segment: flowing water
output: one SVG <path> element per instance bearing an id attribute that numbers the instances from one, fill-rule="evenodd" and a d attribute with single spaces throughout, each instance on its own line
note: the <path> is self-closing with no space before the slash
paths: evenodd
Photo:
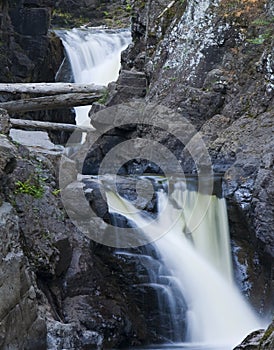
<path id="1" fill-rule="evenodd" d="M 58 36 L 60 37 L 63 43 L 67 56 L 69 59 L 75 83 L 92 83 L 105 86 L 109 83 L 117 80 L 120 67 L 120 60 L 121 52 L 128 46 L 131 41 L 131 35 L 129 30 L 111 30 L 91 28 L 81 29 L 75 28 L 71 30 L 61 31 L 57 31 Z M 90 106 L 83 106 L 79 107 L 75 107 L 77 124 L 85 124 L 89 125 L 88 113 L 90 109 Z"/>
<path id="2" fill-rule="evenodd" d="M 179 181 L 172 194 L 169 198 L 164 191 L 158 191 L 158 216 L 152 220 L 142 214 L 128 201 L 113 192 L 107 192 L 107 198 L 110 212 L 125 216 L 147 236 L 162 236 L 153 243 L 160 254 L 159 261 L 148 254 L 139 255 L 139 259 L 150 277 L 139 287 L 146 288 L 154 288 L 157 292 L 159 308 L 162 313 L 169 314 L 164 320 L 172 331 L 171 344 L 158 346 L 152 346 L 141 349 L 177 349 L 230 350 L 242 340 L 250 332 L 262 327 L 261 323 L 235 286 L 233 281 L 228 227 L 225 201 L 215 196 L 200 194 L 194 191 L 187 190 L 185 183 Z M 58 34 L 62 40 L 69 58 L 75 82 L 105 85 L 117 79 L 120 66 L 120 52 L 127 47 L 131 40 L 129 31 L 124 30 L 118 31 L 91 29 L 74 29 L 70 31 L 59 31 Z M 87 123 L 90 106 L 76 108 L 78 124 Z M 187 329 L 183 331 L 180 319 L 186 318 Z M 117 250 L 117 254 L 129 257 L 133 254 Z M 180 316 L 180 311 L 183 307 L 187 311 Z"/>
<path id="3" fill-rule="evenodd" d="M 187 304 L 187 331 L 185 344 L 174 344 L 174 348 L 205 349 L 231 349 L 236 345 L 248 334 L 252 331 L 262 327 L 255 314 L 237 289 L 233 282 L 232 274 L 229 237 L 225 201 L 219 198 L 187 190 L 184 183 L 178 183 L 171 197 L 167 197 L 166 193 L 161 190 L 158 194 L 158 218 L 153 220 L 141 213 L 127 200 L 112 192 L 107 192 L 107 198 L 110 211 L 124 216 L 130 220 L 148 236 L 156 234 L 162 237 L 154 242 L 161 256 L 164 263 L 176 280 L 176 286 Z M 159 346 L 154 349 L 166 348 Z M 167 348 L 171 348 L 169 344 Z"/>

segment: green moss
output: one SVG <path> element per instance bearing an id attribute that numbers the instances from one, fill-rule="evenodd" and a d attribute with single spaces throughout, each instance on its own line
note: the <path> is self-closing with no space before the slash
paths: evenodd
<path id="1" fill-rule="evenodd" d="M 263 346 L 263 344 L 266 340 L 267 342 L 268 337 L 269 339 L 271 335 L 274 331 L 274 327 L 272 324 L 265 332 L 260 342 L 260 344 L 259 348 L 262 349 L 261 346 Z"/>

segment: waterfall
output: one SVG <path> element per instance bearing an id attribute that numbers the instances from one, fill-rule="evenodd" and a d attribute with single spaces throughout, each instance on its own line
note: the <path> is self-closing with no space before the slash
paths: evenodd
<path id="1" fill-rule="evenodd" d="M 156 232 L 161 238 L 154 242 L 166 266 L 171 272 L 176 281 L 176 286 L 187 304 L 187 333 L 186 340 L 192 344 L 204 344 L 205 348 L 230 349 L 235 346 L 248 334 L 252 331 L 262 327 L 255 314 L 237 289 L 232 280 L 232 275 L 228 227 L 225 200 L 185 189 L 185 183 L 179 181 L 169 199 L 164 191 L 158 192 L 158 214 L 157 219 L 153 220 L 137 210 L 130 202 L 113 192 L 107 191 L 107 199 L 110 212 L 122 215 L 130 220 L 148 236 Z M 205 211 L 204 203 L 209 203 Z M 179 328 L 178 332 L 183 332 Z"/>
<path id="2" fill-rule="evenodd" d="M 150 237 L 161 237 L 153 242 L 160 256 L 158 260 L 148 254 L 141 254 L 139 258 L 147 273 L 149 280 L 144 279 L 139 288 L 151 288 L 156 290 L 160 310 L 165 317 L 158 322 L 166 323 L 165 328 L 173 329 L 172 337 L 168 339 L 169 331 L 164 331 L 164 338 L 177 342 L 186 341 L 180 348 L 226 349 L 230 350 L 252 331 L 263 327 L 254 312 L 241 295 L 233 281 L 228 224 L 225 200 L 217 197 L 199 193 L 188 189 L 186 183 L 178 180 L 170 197 L 162 190 L 157 192 L 158 209 L 157 218 L 152 218 L 139 212 L 130 202 L 108 189 L 106 195 L 110 213 L 122 215 L 128 219 L 146 235 Z M 120 66 L 120 53 L 127 47 L 131 40 L 130 32 L 126 30 L 117 31 L 97 29 L 74 29 L 70 31 L 57 31 L 63 42 L 70 62 L 75 82 L 105 85 L 117 79 Z M 76 108 L 76 123 L 81 124 L 89 122 L 88 115 L 90 106 Z M 136 258 L 135 253 L 117 250 L 116 254 Z M 183 329 L 186 323 L 188 329 Z"/>
<path id="3" fill-rule="evenodd" d="M 120 66 L 120 56 L 122 51 L 128 46 L 131 41 L 131 35 L 129 30 L 110 30 L 94 28 L 81 29 L 75 28 L 71 30 L 62 30 L 56 31 L 57 35 L 61 38 L 68 58 L 70 63 L 74 80 L 77 83 L 93 83 L 97 85 L 102 85 L 106 86 L 109 82 L 116 81 L 118 77 Z M 83 106 L 79 107 L 75 107 L 76 117 L 76 124 L 89 124 L 88 113 L 90 109 L 90 106 Z"/>

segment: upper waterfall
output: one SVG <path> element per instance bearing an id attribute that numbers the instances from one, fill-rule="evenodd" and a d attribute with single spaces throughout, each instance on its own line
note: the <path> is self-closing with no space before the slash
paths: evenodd
<path id="1" fill-rule="evenodd" d="M 121 52 L 128 46 L 131 41 L 131 35 L 129 30 L 112 30 L 93 28 L 80 29 L 76 28 L 71 30 L 57 31 L 58 34 L 62 41 L 69 59 L 74 80 L 77 83 L 93 83 L 99 85 L 106 85 L 110 82 L 117 80 L 120 67 L 120 60 Z M 76 123 L 81 124 L 89 122 L 88 115 L 91 106 L 84 106 L 82 107 L 76 107 Z"/>

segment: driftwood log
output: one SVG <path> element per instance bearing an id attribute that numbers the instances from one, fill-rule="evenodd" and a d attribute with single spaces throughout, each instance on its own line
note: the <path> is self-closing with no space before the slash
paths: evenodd
<path id="1" fill-rule="evenodd" d="M 103 96 L 102 94 L 86 93 L 65 93 L 67 94 L 46 96 L 33 98 L 23 99 L 0 103 L 0 107 L 8 111 L 8 113 L 22 113 L 30 111 L 34 111 L 52 109 L 89 105 L 101 98 Z"/>
<path id="2" fill-rule="evenodd" d="M 25 94 L 33 94 L 50 95 L 72 93 L 103 93 L 106 89 L 105 87 L 92 84 L 67 83 L 66 83 L 0 83 L 0 93 Z"/>
<path id="3" fill-rule="evenodd" d="M 83 126 L 63 123 L 47 122 L 29 120 L 15 119 L 11 118 L 10 121 L 12 125 L 12 128 L 17 129 L 26 130 L 53 131 L 58 131 L 73 132 L 76 130 L 82 132 L 87 132 L 94 131 L 94 128 L 87 126 Z"/>

